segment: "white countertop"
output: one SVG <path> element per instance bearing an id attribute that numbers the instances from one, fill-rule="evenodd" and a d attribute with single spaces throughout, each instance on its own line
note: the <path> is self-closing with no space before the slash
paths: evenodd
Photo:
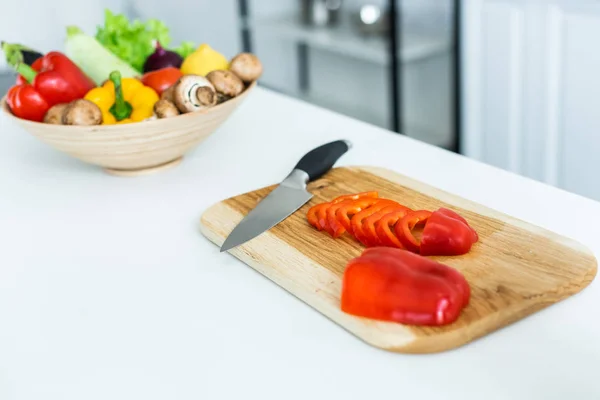
<path id="1" fill-rule="evenodd" d="M 367 345 L 229 254 L 222 253 L 198 232 L 198 220 L 204 209 L 221 199 L 280 181 L 307 151 L 329 140 L 349 138 L 355 145 L 336 165 L 367 164 L 386 167 L 575 239 L 600 255 L 600 204 L 430 146 L 259 88 L 215 134 L 188 155 L 179 167 L 163 173 L 139 178 L 115 178 L 51 149 L 0 116 L 0 330 L 0 400 L 51 400 L 314 399 L 368 399 L 387 398 L 465 400 L 600 399 L 600 283 L 598 278 L 583 292 L 454 351 L 429 355 L 405 355 L 386 352 Z"/>

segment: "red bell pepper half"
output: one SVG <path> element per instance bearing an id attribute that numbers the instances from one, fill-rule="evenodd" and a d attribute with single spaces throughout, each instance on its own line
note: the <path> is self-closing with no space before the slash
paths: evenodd
<path id="1" fill-rule="evenodd" d="M 341 309 L 348 314 L 373 319 L 413 325 L 443 325 L 455 322 L 464 307 L 468 306 L 471 291 L 468 283 L 461 273 L 448 266 L 405 250 L 386 247 L 373 247 L 365 250 L 360 256 L 349 261 L 343 276 L 341 299 Z"/>
<path id="2" fill-rule="evenodd" d="M 13 66 L 19 75 L 16 84 L 7 92 L 7 103 L 13 114 L 21 118 L 41 122 L 47 110 L 58 103 L 67 103 L 84 97 L 87 92 L 96 86 L 94 82 L 80 70 L 78 66 L 62 53 L 54 51 L 48 53 L 34 62 L 31 67 L 24 63 L 21 51 L 12 51 L 10 45 L 3 45 L 8 63 Z"/>
<path id="3" fill-rule="evenodd" d="M 478 233 L 469 225 L 465 219 L 453 211 L 445 208 L 441 208 L 431 214 L 423 230 L 420 246 L 420 254 L 425 255 L 441 255 L 445 256 L 456 255 L 461 255 L 469 252 L 473 244 L 478 241 Z"/>

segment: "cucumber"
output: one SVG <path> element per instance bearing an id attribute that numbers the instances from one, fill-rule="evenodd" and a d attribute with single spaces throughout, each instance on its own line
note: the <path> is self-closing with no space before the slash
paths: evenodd
<path id="1" fill-rule="evenodd" d="M 74 26 L 69 26 L 67 29 L 67 37 L 65 41 L 65 54 L 85 73 L 99 86 L 108 79 L 109 75 L 112 71 L 118 70 L 123 78 L 128 77 L 139 77 L 141 74 L 129 64 L 119 58 L 93 37 L 86 34 L 80 29 Z"/>

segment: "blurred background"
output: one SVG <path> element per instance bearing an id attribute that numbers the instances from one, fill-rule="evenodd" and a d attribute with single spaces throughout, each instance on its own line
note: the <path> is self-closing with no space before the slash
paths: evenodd
<path id="1" fill-rule="evenodd" d="M 207 43 L 229 58 L 241 51 L 253 51 L 265 63 L 265 72 L 260 82 L 262 86 L 390 130 L 392 134 L 404 135 L 600 201 L 600 185 L 594 173 L 600 170 L 600 119 L 596 99 L 600 91 L 600 52 L 594 50 L 595 38 L 600 37 L 600 0 L 200 0 L 170 0 L 167 4 L 154 0 L 31 0 L 5 3 L 0 18 L 0 39 L 25 44 L 42 51 L 62 49 L 66 25 L 75 24 L 91 35 L 103 21 L 105 7 L 134 19 L 159 18 L 169 26 L 175 44 L 188 40 Z M 0 89 L 3 93 L 14 83 L 14 75 L 0 58 Z"/>

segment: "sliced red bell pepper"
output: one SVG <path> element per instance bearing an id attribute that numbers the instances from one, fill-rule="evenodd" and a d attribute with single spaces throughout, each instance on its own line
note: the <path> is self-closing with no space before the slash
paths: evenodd
<path id="1" fill-rule="evenodd" d="M 329 207 L 323 207 L 316 210 L 316 215 L 322 230 L 323 229 L 325 230 L 333 236 L 334 232 L 329 225 L 327 210 L 332 206 L 341 202 L 349 200 L 356 200 L 360 198 L 378 198 L 378 192 L 374 191 L 367 192 L 363 192 L 352 194 L 343 195 L 338 197 L 327 203 Z"/>
<path id="2" fill-rule="evenodd" d="M 326 208 L 330 206 L 330 203 L 320 203 L 316 205 L 312 207 L 311 207 L 307 213 L 307 219 L 310 224 L 314 227 L 320 231 L 324 228 L 320 224 L 319 218 L 319 214 L 320 210 L 323 210 L 323 212 L 326 212 Z"/>
<path id="3" fill-rule="evenodd" d="M 357 199 L 361 197 L 378 197 L 378 192 L 374 191 L 369 192 L 364 192 L 352 194 L 344 195 L 338 197 L 329 202 L 320 203 L 310 208 L 307 214 L 307 218 L 310 224 L 319 230 L 323 230 L 328 226 L 327 219 L 327 208 L 333 204 L 346 200 L 353 199 Z"/>
<path id="4" fill-rule="evenodd" d="M 432 213 L 427 222 L 423 230 L 420 246 L 420 254 L 425 255 L 461 255 L 469 252 L 472 246 L 478 239 L 478 235 L 468 224 L 465 220 L 453 211 L 446 209 L 441 209 Z"/>
<path id="5" fill-rule="evenodd" d="M 366 219 L 370 216 L 387 207 L 393 206 L 402 207 L 400 204 L 395 201 L 387 199 L 380 199 L 379 201 L 367 208 L 362 210 L 354 215 L 351 219 L 351 230 L 347 229 L 359 242 L 366 245 L 366 240 L 365 235 L 363 231 L 363 224 Z"/>
<path id="6" fill-rule="evenodd" d="M 395 228 L 395 232 L 398 238 L 407 250 L 417 253 L 420 253 L 420 242 L 413 234 L 412 230 L 419 224 L 425 224 L 428 219 L 431 215 L 431 212 L 427 210 L 415 210 L 417 211 L 412 211 L 403 217 L 401 221 L 399 221 Z"/>
<path id="7" fill-rule="evenodd" d="M 378 198 L 379 196 L 378 192 L 376 191 L 365 191 L 367 192 L 362 192 L 351 194 L 343 195 L 333 199 L 330 203 L 335 204 L 345 200 L 355 200 L 361 198 Z"/>
<path id="8" fill-rule="evenodd" d="M 361 198 L 354 200 L 345 200 L 333 205 L 327 209 L 327 215 L 329 227 L 334 238 L 338 237 L 350 228 L 351 230 L 350 216 L 355 214 L 377 202 L 378 198 L 367 198 Z"/>
<path id="9" fill-rule="evenodd" d="M 96 86 L 94 82 L 80 70 L 78 66 L 62 53 L 54 51 L 48 53 L 34 62 L 31 67 L 23 62 L 23 58 L 21 52 L 11 50 L 10 45 L 6 55 L 8 64 L 13 66 L 19 75 L 17 79 L 17 84 L 10 89 L 7 95 L 7 103 L 12 113 L 21 118 L 40 122 L 49 108 L 60 103 L 67 103 L 84 97 L 87 92 Z"/>
<path id="10" fill-rule="evenodd" d="M 384 245 L 380 239 L 377 230 L 377 225 L 380 219 L 386 215 L 396 213 L 406 213 L 410 211 L 410 209 L 402 205 L 391 205 L 384 208 L 367 217 L 363 222 L 362 227 L 362 238 L 361 243 L 368 247 L 379 246 Z"/>
<path id="11" fill-rule="evenodd" d="M 393 226 L 407 214 L 411 211 L 407 209 L 399 209 L 384 215 L 375 223 L 375 230 L 381 246 L 387 246 L 391 247 L 404 248 L 403 244 L 398 238 L 392 229 Z"/>
<path id="12" fill-rule="evenodd" d="M 354 224 L 352 222 L 355 216 L 359 214 L 368 215 L 388 205 L 400 205 L 396 202 L 388 199 L 372 198 L 361 198 L 350 202 L 344 201 L 344 205 L 339 207 L 335 212 L 335 217 L 338 223 L 342 225 L 346 232 L 354 236 Z"/>
<path id="13" fill-rule="evenodd" d="M 342 311 L 356 316 L 413 325 L 444 325 L 456 321 L 462 310 L 470 302 L 470 287 L 463 275 L 451 267 L 402 249 L 376 247 L 367 249 L 358 257 L 349 261 L 345 270 L 342 283 L 341 304 Z"/>

